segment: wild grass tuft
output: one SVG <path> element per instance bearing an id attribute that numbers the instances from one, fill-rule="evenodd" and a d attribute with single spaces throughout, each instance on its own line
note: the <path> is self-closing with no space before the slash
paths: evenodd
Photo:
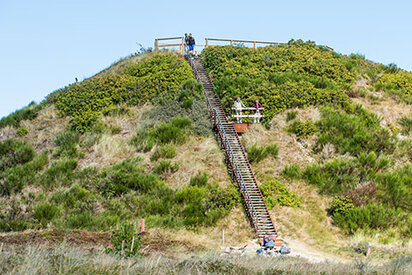
<path id="1" fill-rule="evenodd" d="M 247 156 L 250 163 L 256 162 L 257 163 L 263 160 L 268 157 L 276 158 L 278 156 L 279 150 L 278 146 L 276 144 L 272 144 L 265 147 L 264 146 L 260 147 L 255 143 L 247 150 Z"/>

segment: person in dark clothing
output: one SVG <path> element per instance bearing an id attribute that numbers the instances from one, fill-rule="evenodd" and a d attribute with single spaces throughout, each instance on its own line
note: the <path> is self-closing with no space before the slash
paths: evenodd
<path id="1" fill-rule="evenodd" d="M 193 56 L 194 54 L 195 39 L 193 37 L 191 33 L 190 32 L 188 42 L 189 47 L 189 51 Z"/>

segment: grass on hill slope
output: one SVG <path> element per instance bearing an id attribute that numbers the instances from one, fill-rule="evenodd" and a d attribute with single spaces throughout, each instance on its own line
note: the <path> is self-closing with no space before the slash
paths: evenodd
<path id="1" fill-rule="evenodd" d="M 206 105 L 202 97 L 202 86 L 194 80 L 190 66 L 181 57 L 166 53 L 156 54 L 150 53 L 143 57 L 132 57 L 121 62 L 124 66 L 117 65 L 101 74 L 53 93 L 40 105 L 33 105 L 6 118 L 1 133 L 5 134 L 0 143 L 0 230 L 6 232 L 53 227 L 62 228 L 96 230 L 107 230 L 124 221 L 145 218 L 149 228 L 196 228 L 215 224 L 239 204 L 239 196 L 236 188 L 229 181 L 220 151 L 212 140 Z M 48 117 L 56 119 L 56 108 L 60 116 L 71 118 L 57 132 Z M 188 147 L 193 149 L 192 156 L 185 154 Z M 26 125 L 25 131 L 17 130 Z"/>
<path id="2" fill-rule="evenodd" d="M 149 53 L 122 60 L 88 80 L 64 88 L 52 94 L 41 105 L 31 105 L 0 121 L 0 194 L 0 230 L 5 231 L 19 231 L 31 228 L 44 229 L 50 227 L 95 230 L 105 230 L 115 227 L 121 221 L 134 221 L 142 217 L 146 218 L 150 230 L 157 226 L 163 230 L 195 237 L 200 232 L 216 235 L 224 228 L 235 242 L 250 235 L 250 230 L 238 221 L 239 197 L 227 174 L 220 149 L 212 136 L 200 85 L 193 78 L 190 66 L 181 58 L 169 53 Z M 297 41 L 285 46 L 268 47 L 255 50 L 238 47 L 215 47 L 206 49 L 202 57 L 214 80 L 215 86 L 224 106 L 228 111 L 237 95 L 248 105 L 258 98 L 265 108 L 265 128 L 253 128 L 243 139 L 252 161 L 252 168 L 264 188 L 264 194 L 281 232 L 287 238 L 335 253 L 345 245 L 338 240 L 363 235 L 365 240 L 373 239 L 383 243 L 407 243 L 411 238 L 411 131 L 410 112 L 402 111 L 403 116 L 386 120 L 387 111 L 380 112 L 383 118 L 374 114 L 375 108 L 395 99 L 396 109 L 406 110 L 400 101 L 408 103 L 409 73 L 393 67 L 372 63 L 358 55 L 344 56 L 314 45 Z M 368 109 L 357 106 L 353 102 L 364 104 Z"/>

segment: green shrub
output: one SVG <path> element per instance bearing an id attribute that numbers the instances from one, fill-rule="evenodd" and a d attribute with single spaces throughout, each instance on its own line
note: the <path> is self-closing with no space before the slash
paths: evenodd
<path id="1" fill-rule="evenodd" d="M 259 147 L 255 142 L 247 151 L 247 156 L 250 163 L 256 162 L 260 162 L 262 160 L 266 158 L 265 149 L 264 147 Z"/>
<path id="2" fill-rule="evenodd" d="M 344 229 L 347 233 L 352 234 L 356 232 L 361 229 L 367 230 L 370 229 L 375 229 L 384 230 L 389 228 L 397 224 L 400 211 L 386 206 L 381 204 L 371 203 L 366 206 L 360 207 L 354 207 L 342 213 L 335 213 L 333 217 L 333 222 L 337 225 Z"/>
<path id="3" fill-rule="evenodd" d="M 189 127 L 191 123 L 189 117 L 175 117 L 171 123 L 163 123 L 158 126 L 153 130 L 152 135 L 155 136 L 157 141 L 162 144 L 173 142 L 178 144 L 183 142 L 186 138 L 186 133 L 185 129 Z"/>
<path id="4" fill-rule="evenodd" d="M 267 206 L 270 211 L 275 205 L 295 207 L 301 207 L 301 199 L 296 193 L 289 190 L 285 185 L 285 184 L 275 179 L 271 181 L 266 182 L 260 186 L 261 191 L 264 198 Z"/>
<path id="5" fill-rule="evenodd" d="M 354 204 L 353 204 L 351 199 L 345 196 L 335 196 L 331 202 L 330 204 L 330 208 L 328 210 L 329 215 L 341 214 L 345 214 L 354 208 Z"/>
<path id="6" fill-rule="evenodd" d="M 257 98 L 265 108 L 265 117 L 263 122 L 270 121 L 277 114 L 289 108 L 330 103 L 340 106 L 347 106 L 348 98 L 343 90 L 347 90 L 355 78 L 355 74 L 346 68 L 345 57 L 317 46 L 310 42 L 300 43 L 293 42 L 285 46 L 276 46 L 253 49 L 225 46 L 221 46 L 206 48 L 202 53 L 202 58 L 205 65 L 214 81 L 216 91 L 227 113 L 229 113 L 235 99 L 240 95 L 245 104 L 252 104 Z M 353 64 L 361 63 L 356 59 Z"/>
<path id="7" fill-rule="evenodd" d="M 79 139 L 78 134 L 71 130 L 67 130 L 62 132 L 57 135 L 55 141 L 55 145 L 59 147 L 58 148 L 56 154 L 57 156 L 66 157 L 75 157 L 79 155 L 77 148 L 77 145 L 79 141 Z"/>
<path id="8" fill-rule="evenodd" d="M 23 200 L 19 200 L 14 198 L 7 202 L 7 211 L 0 211 L 0 232 L 4 232 L 21 231 L 31 228 L 32 224 L 28 221 L 27 216 L 23 209 L 25 203 Z"/>
<path id="9" fill-rule="evenodd" d="M 402 133 L 406 134 L 407 136 L 412 130 L 412 119 L 405 116 L 399 119 L 399 123 L 402 127 Z"/>
<path id="10" fill-rule="evenodd" d="M 376 82 L 375 87 L 378 90 L 384 90 L 387 92 L 398 95 L 400 99 L 410 104 L 410 99 L 412 95 L 412 73 L 410 72 L 398 71 L 395 66 L 390 66 L 392 67 L 385 70 L 389 71 L 386 73 Z"/>
<path id="11" fill-rule="evenodd" d="M 122 132 L 120 131 L 122 130 L 120 126 L 111 126 L 110 128 L 110 132 L 112 135 L 116 135 Z"/>
<path id="12" fill-rule="evenodd" d="M 174 144 L 165 144 L 165 145 L 157 147 L 155 151 L 152 155 L 150 159 L 153 161 L 155 161 L 159 159 L 160 158 L 172 159 L 173 158 L 177 155 L 176 148 Z"/>
<path id="13" fill-rule="evenodd" d="M 65 160 L 57 161 L 51 164 L 51 165 L 48 169 L 44 171 L 40 178 L 40 184 L 44 187 L 48 189 L 61 186 L 67 186 L 71 185 L 74 177 L 74 171 L 77 166 L 77 161 L 69 159 L 70 160 Z"/>
<path id="14" fill-rule="evenodd" d="M 65 210 L 80 212 L 91 208 L 91 204 L 97 201 L 98 196 L 93 191 L 85 189 L 77 184 L 75 184 L 68 189 L 63 189 L 58 191 L 53 194 L 50 201 L 63 206 Z"/>
<path id="15" fill-rule="evenodd" d="M 159 123 L 170 122 L 172 118 L 180 116 L 186 116 L 192 121 L 192 125 L 193 133 L 197 135 L 206 136 L 210 136 L 212 133 L 211 124 L 209 120 L 208 108 L 204 99 L 199 99 L 193 98 L 193 106 L 190 108 L 186 108 L 182 107 L 178 101 L 166 101 L 160 104 L 155 105 L 155 106 L 142 114 L 142 120 L 146 122 L 149 126 L 153 126 Z"/>
<path id="16" fill-rule="evenodd" d="M 200 170 L 196 175 L 191 177 L 189 185 L 192 186 L 203 187 L 207 185 L 208 184 L 209 176 L 206 172 L 201 173 Z"/>
<path id="17" fill-rule="evenodd" d="M 398 68 L 396 64 L 392 63 L 388 64 L 385 68 L 385 71 L 388 73 L 395 73 L 399 72 L 400 69 Z"/>
<path id="18" fill-rule="evenodd" d="M 390 205 L 395 208 L 400 208 L 411 213 L 412 209 L 412 166 L 408 165 L 389 173 L 385 173 L 381 174 L 378 178 L 378 182 L 377 186 L 379 191 L 378 196 L 383 202 Z"/>
<path id="19" fill-rule="evenodd" d="M 277 145 L 275 144 L 268 145 L 267 147 L 259 147 L 255 142 L 247 151 L 247 156 L 250 163 L 256 162 L 257 163 L 270 156 L 271 157 L 276 158 L 278 154 L 279 150 Z"/>
<path id="20" fill-rule="evenodd" d="M 95 219 L 91 211 L 87 210 L 83 210 L 80 212 L 73 212 L 67 215 L 66 219 L 65 220 L 65 224 L 68 228 L 79 229 L 92 229 L 95 224 Z"/>
<path id="21" fill-rule="evenodd" d="M 286 121 L 288 122 L 295 119 L 297 117 L 298 113 L 298 111 L 291 111 L 287 113 Z"/>
<path id="22" fill-rule="evenodd" d="M 321 151 L 324 145 L 328 143 L 333 144 L 340 154 L 349 153 L 357 155 L 363 152 L 380 152 L 391 153 L 394 149 L 394 139 L 388 131 L 380 126 L 381 119 L 375 114 L 367 111 L 359 105 L 354 108 L 353 113 L 347 113 L 329 108 L 323 108 L 321 111 L 322 119 L 317 122 L 320 132 L 317 143 L 316 151 Z"/>
<path id="23" fill-rule="evenodd" d="M 190 80 L 185 81 L 180 88 L 180 92 L 177 98 L 178 101 L 181 102 L 183 107 L 187 109 L 192 108 L 193 104 L 193 99 L 200 99 L 203 91 L 203 87 L 202 84 L 192 79 L 188 79 Z"/>
<path id="24" fill-rule="evenodd" d="M 58 110 L 63 114 L 70 117 L 73 128 L 78 132 L 83 133 L 90 130 L 99 120 L 102 115 L 108 114 L 115 109 L 115 105 L 125 103 L 131 105 L 139 105 L 147 102 L 158 103 L 168 100 L 173 100 L 177 95 L 180 87 L 184 81 L 193 77 L 192 71 L 189 65 L 184 59 L 171 55 L 157 55 L 140 63 L 131 65 L 126 68 L 123 74 L 110 75 L 106 76 L 96 76 L 79 83 L 68 86 L 50 95 L 47 100 L 48 103 L 54 103 Z"/>
<path id="25" fill-rule="evenodd" d="M 173 163 L 169 160 L 165 160 L 161 159 L 154 167 L 153 172 L 159 175 L 171 174 L 176 172 L 179 168 L 179 163 L 177 163 L 171 164 Z"/>
<path id="26" fill-rule="evenodd" d="M 293 122 L 288 129 L 289 132 L 296 134 L 297 138 L 306 138 L 312 135 L 318 131 L 318 129 L 317 127 L 312 121 L 308 120 L 306 122 L 296 121 Z"/>
<path id="27" fill-rule="evenodd" d="M 19 127 L 22 120 L 31 120 L 37 117 L 38 113 L 42 108 L 44 106 L 40 105 L 37 105 L 33 102 L 28 105 L 28 106 L 16 111 L 5 117 L 0 120 L 0 129 L 9 126 Z"/>
<path id="28" fill-rule="evenodd" d="M 21 127 L 17 130 L 16 134 L 21 137 L 22 137 L 28 134 L 28 129 L 25 127 Z"/>
<path id="29" fill-rule="evenodd" d="M 105 196 L 110 197 L 115 196 L 119 196 L 126 193 L 131 190 L 137 191 L 143 194 L 151 192 L 164 186 L 164 182 L 156 175 L 150 174 L 145 174 L 144 169 L 138 166 L 141 159 L 127 159 L 119 163 L 110 168 L 103 171 L 102 176 L 104 179 L 101 187 L 101 190 Z"/>
<path id="30" fill-rule="evenodd" d="M 178 144 L 183 143 L 186 139 L 189 133 L 191 124 L 191 120 L 186 116 L 181 117 L 175 117 L 172 121 L 167 123 L 163 123 L 151 129 L 144 129 L 142 128 L 137 131 L 136 136 L 134 136 L 131 142 L 136 146 L 139 151 L 149 151 L 156 143 L 161 144 L 166 144 L 171 143 Z M 161 152 L 155 152 L 153 156 L 153 161 L 159 158 Z M 170 146 L 165 148 L 171 152 L 163 152 L 166 153 L 173 153 Z"/>
<path id="31" fill-rule="evenodd" d="M 111 240 L 112 248 L 106 248 L 106 253 L 111 253 L 118 254 L 121 256 L 129 257 L 138 255 L 142 255 L 140 251 L 141 245 L 141 241 L 140 236 L 136 230 L 135 225 L 127 221 L 121 224 L 118 229 L 113 232 L 111 236 Z"/>
<path id="32" fill-rule="evenodd" d="M 272 144 L 267 146 L 266 146 L 265 150 L 268 156 L 272 157 L 273 158 L 277 158 L 279 152 L 279 148 L 278 148 L 277 144 Z"/>
<path id="33" fill-rule="evenodd" d="M 40 202 L 33 207 L 33 217 L 44 227 L 46 227 L 49 222 L 56 216 L 59 214 L 60 210 L 55 204 L 47 202 Z"/>
<path id="34" fill-rule="evenodd" d="M 156 142 L 155 137 L 149 133 L 146 129 L 138 129 L 136 133 L 136 134 L 131 141 L 132 144 L 136 146 L 137 150 L 141 152 L 147 152 L 151 150 L 154 146 Z"/>
<path id="35" fill-rule="evenodd" d="M 295 164 L 291 164 L 293 165 L 287 165 L 285 166 L 283 172 L 282 170 L 282 175 L 286 177 L 286 178 L 295 179 L 299 179 L 301 176 L 302 172 L 299 166 Z"/>
<path id="36" fill-rule="evenodd" d="M 354 170 L 354 165 L 351 161 L 339 159 L 335 159 L 326 163 L 322 168 L 317 164 L 313 164 L 306 167 L 305 171 L 303 173 L 303 178 L 307 180 L 310 184 L 314 184 L 318 186 L 321 193 L 325 193 L 334 194 L 338 193 L 343 192 L 356 186 L 360 182 L 356 174 L 351 172 Z"/>
<path id="37" fill-rule="evenodd" d="M 40 169 L 41 169 L 46 165 L 48 161 L 48 157 L 46 153 L 42 154 L 34 157 L 33 160 L 27 163 L 18 165 L 8 169 L 2 173 L 0 173 L 0 196 L 9 196 L 12 194 L 20 192 L 26 185 L 34 184 L 36 181 L 36 176 Z"/>
<path id="38" fill-rule="evenodd" d="M 16 165 L 26 163 L 30 161 L 34 158 L 35 154 L 34 149 L 28 144 L 24 141 L 11 139 L 7 139 L 2 142 L 0 140 L 0 173 L 5 170 Z"/>

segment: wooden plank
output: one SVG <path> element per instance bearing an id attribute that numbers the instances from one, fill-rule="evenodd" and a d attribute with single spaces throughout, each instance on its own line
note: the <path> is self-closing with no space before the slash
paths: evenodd
<path id="1" fill-rule="evenodd" d="M 159 48 L 166 47 L 171 47 L 180 46 L 183 44 L 181 43 L 177 44 L 159 44 L 158 46 Z"/>
<path id="2" fill-rule="evenodd" d="M 180 39 L 184 39 L 184 37 L 182 36 L 180 37 L 175 37 L 161 38 L 157 38 L 155 39 L 159 41 L 164 40 L 173 40 Z"/>
<path id="3" fill-rule="evenodd" d="M 253 115 L 231 115 L 232 118 L 254 118 L 256 117 L 261 118 L 265 116 L 263 115 L 259 115 L 261 114 L 257 115 L 255 114 Z"/>
<path id="4" fill-rule="evenodd" d="M 234 41 L 232 42 L 250 43 L 265 44 L 282 45 L 287 45 L 287 43 L 276 42 L 266 41 L 261 41 L 249 40 L 233 39 L 229 39 L 211 38 L 207 38 L 207 41 L 214 41 L 229 42 Z"/>

